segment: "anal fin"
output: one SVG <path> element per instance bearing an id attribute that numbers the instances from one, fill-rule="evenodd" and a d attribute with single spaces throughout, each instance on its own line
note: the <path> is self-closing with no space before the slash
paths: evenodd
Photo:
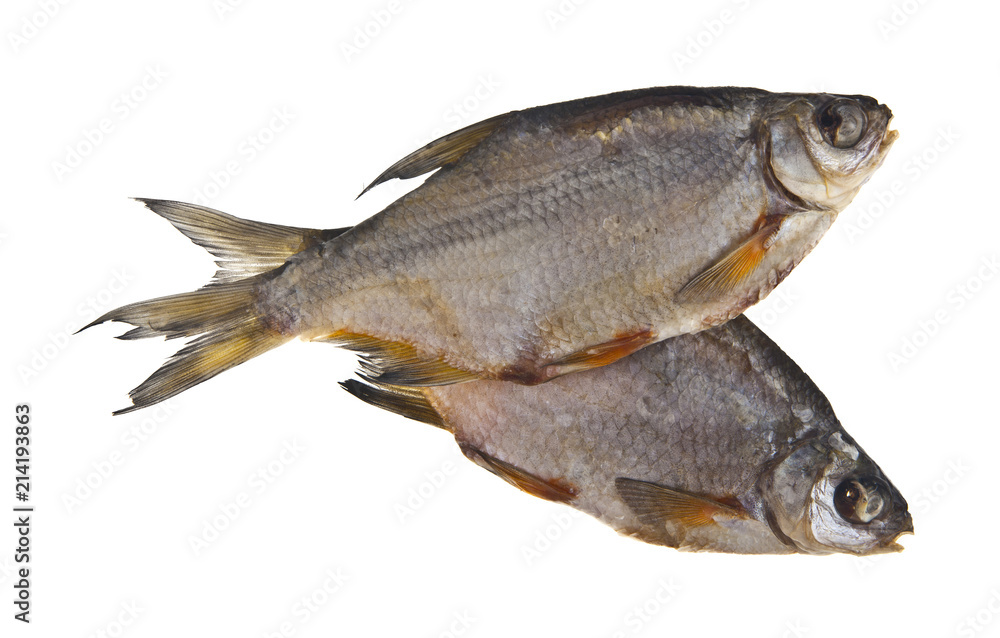
<path id="1" fill-rule="evenodd" d="M 676 295 L 676 300 L 680 302 L 705 302 L 722 297 L 734 291 L 752 275 L 760 264 L 768 248 L 772 245 L 781 224 L 780 219 L 765 224 L 741 245 L 687 283 Z"/>
<path id="2" fill-rule="evenodd" d="M 468 381 L 478 378 L 477 374 L 451 366 L 441 358 L 430 358 L 418 352 L 414 346 L 403 342 L 389 341 L 358 333 L 340 332 L 319 339 L 361 353 L 361 377 L 380 385 L 421 387 L 428 386 L 446 385 Z"/>
<path id="3" fill-rule="evenodd" d="M 543 381 L 567 374 L 604 366 L 616 361 L 635 352 L 645 346 L 656 341 L 656 333 L 649 328 L 623 334 L 610 341 L 592 346 L 576 352 L 545 366 Z"/>
<path id="4" fill-rule="evenodd" d="M 751 517 L 741 506 L 724 503 L 715 499 L 669 488 L 655 483 L 620 477 L 615 480 L 616 489 L 621 497 L 629 507 L 644 524 L 660 527 L 669 521 L 689 527 L 717 524 L 719 519 L 724 518 L 734 519 Z"/>
<path id="5" fill-rule="evenodd" d="M 545 479 L 492 456 L 470 445 L 464 444 L 460 446 L 464 454 L 470 459 L 519 489 L 540 498 L 556 502 L 567 503 L 575 498 L 578 490 L 575 486 L 559 479 Z"/>
<path id="6" fill-rule="evenodd" d="M 446 429 L 448 429 L 439 413 L 429 402 L 420 390 L 399 386 L 377 385 L 370 385 L 351 379 L 340 383 L 343 388 L 356 397 L 365 402 L 377 407 L 411 419 Z"/>

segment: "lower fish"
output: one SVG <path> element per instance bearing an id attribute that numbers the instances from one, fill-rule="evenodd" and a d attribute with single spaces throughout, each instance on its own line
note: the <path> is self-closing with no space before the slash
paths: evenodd
<path id="1" fill-rule="evenodd" d="M 682 550 L 753 554 L 871 554 L 901 551 L 897 538 L 914 530 L 907 503 L 879 467 L 842 427 L 827 399 L 799 367 L 758 328 L 742 316 L 713 329 L 668 339 L 606 366 L 561 377 L 538 387 L 489 380 L 420 389 L 348 380 L 341 385 L 367 403 L 449 430 L 467 458 L 525 492 L 570 506 L 591 515 L 625 535 Z"/>

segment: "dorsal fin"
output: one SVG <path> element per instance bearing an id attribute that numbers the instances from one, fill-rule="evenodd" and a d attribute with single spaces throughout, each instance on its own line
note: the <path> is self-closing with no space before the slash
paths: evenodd
<path id="1" fill-rule="evenodd" d="M 620 496 L 640 520 L 645 524 L 657 527 L 663 526 L 668 520 L 689 527 L 717 524 L 716 518 L 749 518 L 747 512 L 741 507 L 728 504 L 715 499 L 669 488 L 655 483 L 620 477 L 615 480 L 616 488 Z"/>
<path id="2" fill-rule="evenodd" d="M 468 444 L 460 444 L 462 451 L 468 458 L 506 481 L 521 490 L 540 498 L 556 502 L 567 503 L 575 499 L 579 489 L 567 482 L 559 479 L 545 479 L 490 455 Z"/>
<path id="3" fill-rule="evenodd" d="M 356 397 L 365 402 L 377 407 L 411 419 L 446 429 L 448 429 L 439 413 L 419 390 L 399 386 L 383 385 L 370 385 L 351 379 L 339 383 L 342 387 Z"/>
<path id="4" fill-rule="evenodd" d="M 459 160 L 462 156 L 477 145 L 517 111 L 514 111 L 487 119 L 446 135 L 431 142 L 400 160 L 388 168 L 361 192 L 358 197 L 379 184 L 395 178 L 404 179 L 413 178 Z"/>
<path id="5" fill-rule="evenodd" d="M 134 198 L 157 214 L 169 221 L 176 229 L 217 258 L 216 262 L 220 269 L 215 275 L 213 284 L 248 277 L 272 270 L 282 265 L 291 256 L 313 245 L 340 235 L 350 228 L 319 230 L 271 224 L 243 219 L 203 206 L 173 201 L 139 198 Z"/>

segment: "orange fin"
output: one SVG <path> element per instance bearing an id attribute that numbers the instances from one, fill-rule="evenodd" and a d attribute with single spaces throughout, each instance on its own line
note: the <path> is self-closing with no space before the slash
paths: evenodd
<path id="1" fill-rule="evenodd" d="M 406 179 L 418 176 L 457 161 L 467 152 L 476 146 L 504 122 L 513 112 L 490 118 L 451 133 L 431 142 L 420 149 L 408 155 L 388 168 L 360 193 L 358 197 L 379 184 L 395 178 Z"/>
<path id="2" fill-rule="evenodd" d="M 764 225 L 740 246 L 690 281 L 678 293 L 676 299 L 680 302 L 703 302 L 727 295 L 735 290 L 753 274 L 761 262 L 766 251 L 772 244 L 782 222 L 778 221 Z"/>
<path id="3" fill-rule="evenodd" d="M 717 524 L 717 518 L 749 518 L 747 512 L 740 506 L 727 504 L 715 499 L 676 490 L 655 483 L 620 477 L 615 480 L 616 489 L 621 497 L 644 524 L 661 527 L 668 520 L 677 522 L 688 527 Z"/>
<path id="4" fill-rule="evenodd" d="M 411 419 L 446 429 L 448 429 L 439 413 L 419 390 L 399 386 L 371 385 L 352 379 L 339 383 L 343 388 L 356 397 L 365 402 L 377 407 Z"/>
<path id="5" fill-rule="evenodd" d="M 544 367 L 544 379 L 546 380 L 566 374 L 595 368 L 607 365 L 633 353 L 645 346 L 656 341 L 656 333 L 649 328 L 635 332 L 622 335 L 608 342 L 589 347 L 567 356 Z"/>
<path id="6" fill-rule="evenodd" d="M 407 386 L 430 386 L 445 385 L 473 380 L 479 377 L 474 373 L 459 369 L 448 364 L 440 358 L 432 359 L 420 354 L 413 345 L 400 342 L 388 341 L 357 333 L 337 333 L 320 339 L 360 353 L 361 357 L 360 365 L 362 378 L 380 385 Z"/>
<path id="7" fill-rule="evenodd" d="M 573 500 L 578 492 L 576 487 L 560 479 L 545 479 L 485 453 L 471 446 L 462 444 L 461 447 L 464 454 L 479 465 L 490 471 L 519 489 L 540 498 L 556 502 L 567 503 Z"/>

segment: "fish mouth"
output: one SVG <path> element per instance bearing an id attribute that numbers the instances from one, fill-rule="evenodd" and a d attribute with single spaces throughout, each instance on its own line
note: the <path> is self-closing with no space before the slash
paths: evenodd
<path id="1" fill-rule="evenodd" d="M 887 121 L 885 133 L 884 133 L 880 143 L 880 151 L 884 153 L 899 137 L 899 132 L 888 128 L 889 123 Z"/>
<path id="2" fill-rule="evenodd" d="M 914 529 L 913 522 L 911 516 L 907 515 L 898 532 L 891 537 L 884 540 L 872 553 L 895 553 L 903 551 L 906 548 L 898 542 L 901 537 L 907 535 L 914 535 Z"/>
<path id="3" fill-rule="evenodd" d="M 898 553 L 903 551 L 906 548 L 897 541 L 902 535 L 912 535 L 913 531 L 908 531 L 906 532 L 901 532 L 889 542 L 881 547 L 873 553 Z"/>
<path id="4" fill-rule="evenodd" d="M 899 131 L 887 128 L 885 130 L 885 135 L 882 136 L 882 143 L 878 146 L 881 148 L 888 149 L 896 140 L 899 136 Z"/>
<path id="5" fill-rule="evenodd" d="M 893 116 L 887 106 L 881 105 L 882 114 L 885 119 L 883 135 L 877 139 L 877 145 L 873 143 L 870 148 L 875 150 L 869 154 L 871 164 L 865 181 L 882 165 L 890 149 L 899 136 L 898 131 L 891 129 L 890 126 Z"/>
<path id="6" fill-rule="evenodd" d="M 894 117 L 890 109 L 884 105 L 880 105 L 880 108 L 885 119 L 885 130 L 881 140 L 879 150 L 883 153 L 895 142 L 899 135 L 898 131 L 890 129 L 890 125 Z"/>

